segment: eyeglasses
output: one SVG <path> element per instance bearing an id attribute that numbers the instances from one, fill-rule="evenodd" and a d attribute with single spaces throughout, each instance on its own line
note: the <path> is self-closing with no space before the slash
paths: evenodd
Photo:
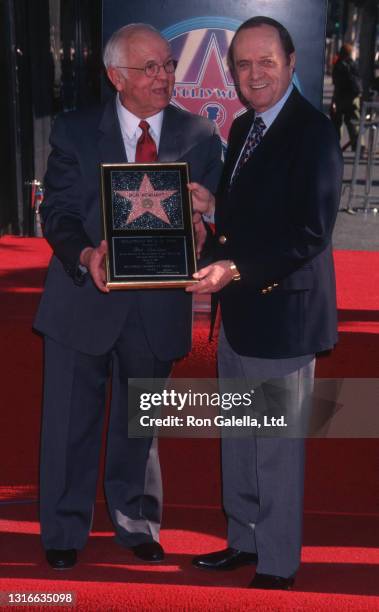
<path id="1" fill-rule="evenodd" d="M 178 62 L 177 60 L 171 59 L 162 64 L 152 61 L 148 62 L 143 68 L 126 66 L 117 66 L 118 68 L 131 69 L 135 70 L 144 71 L 145 75 L 150 78 L 156 77 L 159 73 L 161 66 L 167 74 L 171 74 L 175 72 Z"/>

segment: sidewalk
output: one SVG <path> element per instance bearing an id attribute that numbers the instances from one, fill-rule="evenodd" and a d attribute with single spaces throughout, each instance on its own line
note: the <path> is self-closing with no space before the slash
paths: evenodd
<path id="1" fill-rule="evenodd" d="M 371 203 L 367 211 L 362 210 L 363 200 L 357 199 L 352 202 L 353 209 L 357 211 L 355 215 L 346 212 L 348 202 L 354 159 L 354 153 L 348 149 L 344 154 L 344 175 L 341 202 L 333 237 L 333 244 L 335 249 L 366 250 L 379 250 L 379 212 L 375 213 L 375 209 L 379 210 L 379 202 Z M 326 75 L 324 81 L 323 107 L 326 114 L 328 114 L 333 91 L 331 77 Z M 362 159 L 359 165 L 357 194 L 363 194 L 367 169 L 367 159 Z M 379 198 L 379 153 L 377 150 L 374 168 L 372 195 Z M 346 131 L 344 130 L 341 142 L 342 147 L 349 140 Z"/>

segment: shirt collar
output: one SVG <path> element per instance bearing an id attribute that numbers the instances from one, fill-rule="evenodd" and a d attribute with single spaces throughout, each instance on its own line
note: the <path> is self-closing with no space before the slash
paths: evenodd
<path id="1" fill-rule="evenodd" d="M 273 106 L 265 111 L 261 113 L 256 112 L 255 117 L 261 117 L 265 124 L 267 130 L 271 125 L 274 121 L 286 102 L 291 93 L 293 89 L 293 83 L 291 82 L 282 98 Z"/>
<path id="2" fill-rule="evenodd" d="M 127 135 L 128 139 L 132 139 L 138 135 L 139 137 L 141 131 L 139 127 L 138 128 L 141 119 L 132 113 L 126 108 L 122 104 L 117 93 L 116 104 L 117 113 L 121 128 L 122 133 Z M 145 119 L 149 124 L 151 130 L 158 140 L 159 142 L 163 119 L 163 110 Z"/>

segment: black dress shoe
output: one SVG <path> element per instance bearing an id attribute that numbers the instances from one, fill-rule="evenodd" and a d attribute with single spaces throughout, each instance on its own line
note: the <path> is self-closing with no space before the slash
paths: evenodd
<path id="1" fill-rule="evenodd" d="M 46 558 L 48 562 L 52 568 L 61 570 L 66 569 L 72 568 L 76 564 L 77 560 L 77 549 L 68 549 L 64 550 L 58 549 L 48 549 L 46 552 Z"/>
<path id="2" fill-rule="evenodd" d="M 224 570 L 232 570 L 242 566 L 249 565 L 257 563 L 257 554 L 241 551 L 230 547 L 225 549 L 211 553 L 194 557 L 191 563 L 196 567 L 201 569 Z"/>
<path id="3" fill-rule="evenodd" d="M 164 551 L 162 547 L 159 543 L 154 541 L 154 542 L 141 543 L 141 544 L 131 547 L 131 549 L 134 553 L 136 557 L 145 561 L 152 562 L 158 562 L 163 561 L 164 557 Z"/>
<path id="4" fill-rule="evenodd" d="M 252 581 L 248 587 L 252 588 L 270 590 L 290 590 L 293 588 L 295 577 L 293 576 L 286 578 L 278 576 L 267 574 L 262 574 L 256 573 Z"/>

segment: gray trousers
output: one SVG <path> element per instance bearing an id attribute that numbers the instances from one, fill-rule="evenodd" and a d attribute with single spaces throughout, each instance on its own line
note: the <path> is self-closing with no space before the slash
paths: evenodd
<path id="1" fill-rule="evenodd" d="M 228 521 L 228 545 L 239 550 L 257 553 L 258 559 L 257 572 L 285 577 L 293 575 L 299 567 L 302 537 L 303 496 L 304 482 L 304 439 L 279 436 L 269 437 L 253 434 L 249 437 L 228 437 L 222 438 L 222 464 L 223 502 Z M 253 381 L 265 403 L 265 409 L 277 414 L 283 413 L 293 420 L 306 420 L 311 408 L 311 396 L 313 388 L 315 360 L 313 356 L 284 360 L 263 360 L 240 356 L 232 350 L 221 329 L 218 353 L 219 380 L 222 387 L 222 379 L 235 378 Z M 279 373 L 275 376 L 275 364 Z M 272 388 L 282 391 L 273 393 Z"/>
<path id="2" fill-rule="evenodd" d="M 136 303 L 129 311 L 121 334 L 112 350 L 102 355 L 87 355 L 62 345 L 46 336 L 45 341 L 44 398 L 41 440 L 40 482 L 40 514 L 42 542 L 45 549 L 54 548 L 59 549 L 84 548 L 92 523 L 93 510 L 95 502 L 108 379 L 112 372 L 112 393 L 108 431 L 104 483 L 106 499 L 118 541 L 125 546 L 133 546 L 140 543 L 159 539 L 162 505 L 162 490 L 160 469 L 156 442 L 149 438 L 128 438 L 128 377 L 167 378 L 171 368 L 171 362 L 161 362 L 154 357 L 147 342 Z"/>

